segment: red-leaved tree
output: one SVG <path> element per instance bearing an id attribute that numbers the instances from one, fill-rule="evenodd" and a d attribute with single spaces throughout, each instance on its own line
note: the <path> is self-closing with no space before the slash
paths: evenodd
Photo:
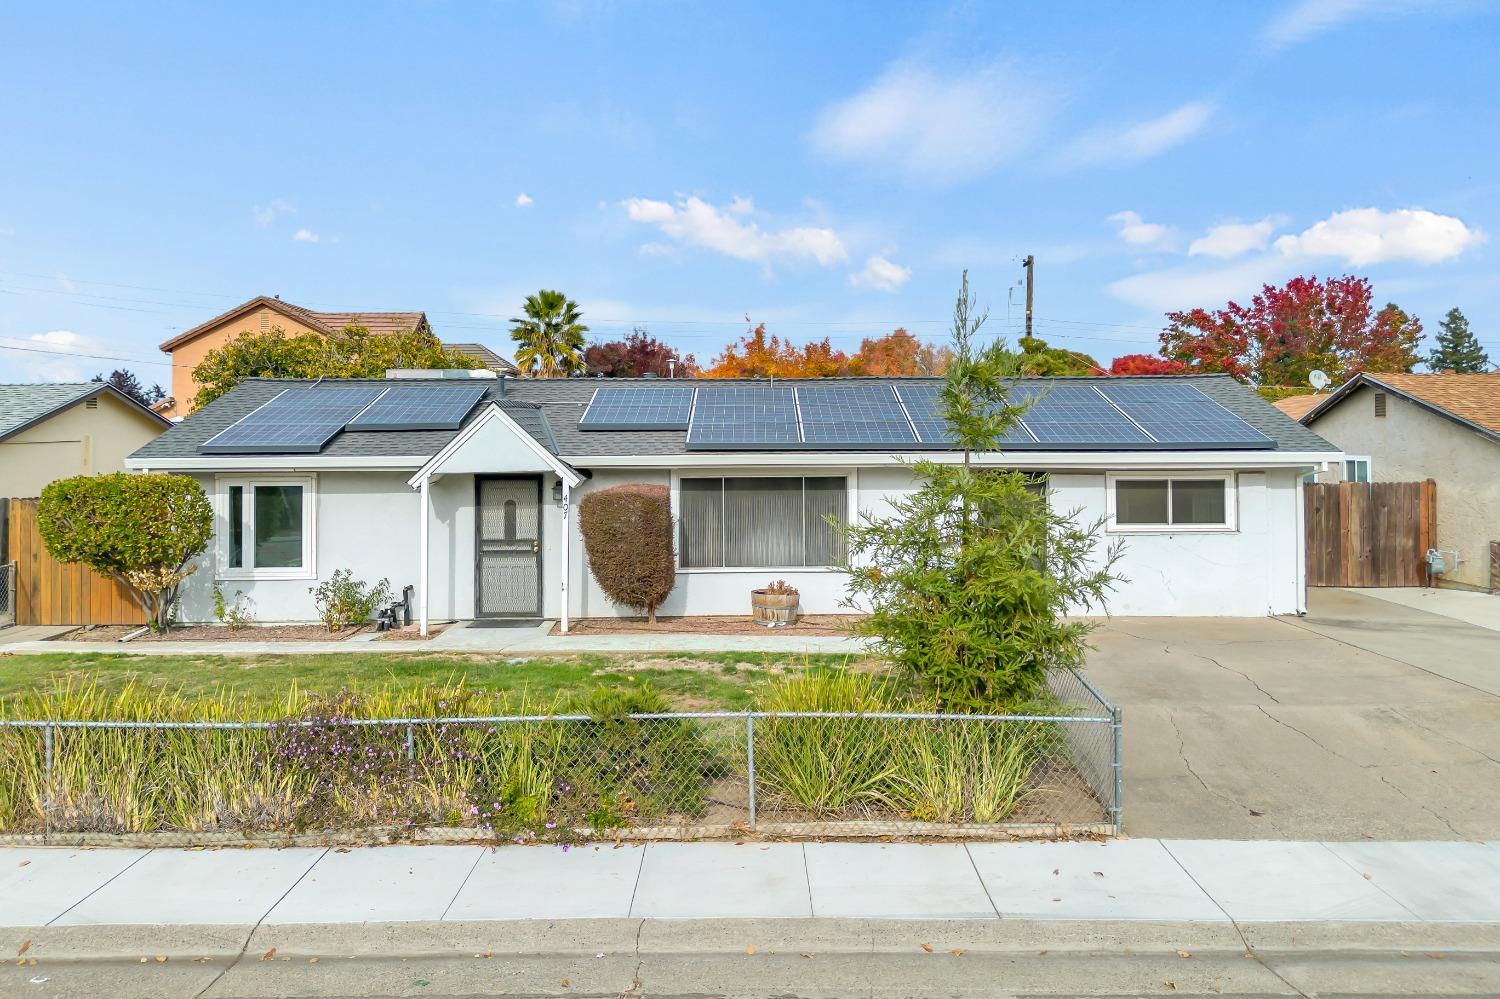
<path id="1" fill-rule="evenodd" d="M 607 377 L 638 377 L 649 374 L 665 377 L 690 377 L 698 373 L 693 355 L 682 356 L 672 348 L 658 340 L 645 329 L 636 327 L 626 338 L 589 346 L 583 354 L 587 373 Z"/>
<path id="2" fill-rule="evenodd" d="M 1127 354 L 1114 359 L 1108 373 L 1117 376 L 1168 375 L 1184 373 L 1188 368 L 1182 361 L 1145 354 Z"/>
<path id="3" fill-rule="evenodd" d="M 1281 287 L 1266 285 L 1247 305 L 1231 302 L 1224 308 L 1211 311 L 1200 308 L 1166 314 L 1169 325 L 1160 335 L 1163 357 L 1180 362 L 1192 372 L 1223 372 L 1260 386 L 1303 385 L 1312 369 L 1322 369 L 1338 383 L 1359 372 L 1409 372 L 1420 360 L 1416 350 L 1423 334 L 1421 322 L 1392 303 L 1376 311 L 1369 279 L 1351 276 L 1321 280 L 1314 276 L 1294 278 Z"/>

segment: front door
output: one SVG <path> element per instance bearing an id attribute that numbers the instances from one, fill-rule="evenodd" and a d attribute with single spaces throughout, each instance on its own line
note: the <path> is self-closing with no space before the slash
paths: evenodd
<path id="1" fill-rule="evenodd" d="M 476 483 L 476 549 L 477 553 L 475 615 L 480 618 L 541 616 L 541 480 L 537 478 L 479 478 Z"/>

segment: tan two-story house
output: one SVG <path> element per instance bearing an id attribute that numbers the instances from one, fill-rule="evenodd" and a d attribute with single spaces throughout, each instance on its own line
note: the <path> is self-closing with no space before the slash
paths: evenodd
<path id="1" fill-rule="evenodd" d="M 314 334 L 326 336 L 350 326 L 362 326 L 379 335 L 409 330 L 431 333 L 432 329 L 424 312 L 319 312 L 285 302 L 276 297 L 258 296 L 162 343 L 159 348 L 170 356 L 172 368 L 170 396 L 154 408 L 170 419 L 179 419 L 190 411 L 199 388 L 193 376 L 194 371 L 210 352 L 238 336 L 247 333 L 262 333 L 278 327 L 289 336 Z M 444 344 L 448 348 L 471 356 L 500 373 L 516 374 L 514 366 L 480 344 Z"/>

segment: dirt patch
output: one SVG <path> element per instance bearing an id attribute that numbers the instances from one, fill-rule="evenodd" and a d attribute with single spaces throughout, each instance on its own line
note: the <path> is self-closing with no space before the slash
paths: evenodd
<path id="1" fill-rule="evenodd" d="M 248 627 L 236 630 L 221 625 L 188 625 L 175 628 L 164 635 L 148 631 L 126 644 L 130 645 L 163 642 L 270 642 L 343 641 L 363 632 L 366 628 L 329 632 L 324 626 L 303 624 Z M 115 641 L 136 630 L 139 626 L 100 626 L 75 630 L 53 640 L 67 642 L 104 642 Z"/>
<path id="2" fill-rule="evenodd" d="M 641 634 L 742 635 L 782 634 L 808 636 L 845 636 L 850 623 L 861 619 L 855 615 L 810 615 L 801 617 L 795 624 L 771 629 L 756 623 L 748 617 L 734 616 L 659 617 L 655 625 L 642 618 L 584 618 L 570 622 L 569 635 Z M 554 625 L 551 634 L 560 634 L 558 627 Z"/>
<path id="3" fill-rule="evenodd" d="M 376 641 L 429 641 L 446 631 L 447 625 L 429 625 L 429 635 L 424 637 L 420 633 L 420 625 L 413 624 L 409 626 L 388 630 L 377 634 Z"/>

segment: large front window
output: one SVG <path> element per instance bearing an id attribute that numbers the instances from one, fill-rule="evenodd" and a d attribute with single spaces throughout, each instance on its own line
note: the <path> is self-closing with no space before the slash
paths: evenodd
<path id="1" fill-rule="evenodd" d="M 218 540 L 219 574 L 221 578 L 311 578 L 314 574 L 313 558 L 314 484 L 311 476 L 277 476 L 261 479 L 221 479 L 219 483 L 220 505 Z"/>
<path id="2" fill-rule="evenodd" d="M 679 520 L 679 555 L 682 568 L 787 568 L 840 566 L 846 561 L 841 528 L 847 518 L 847 478 L 840 477 L 742 477 L 682 478 L 680 485 Z"/>
<path id="3" fill-rule="evenodd" d="M 1207 474 L 1184 473 L 1179 475 L 1148 477 L 1117 475 L 1109 477 L 1108 530 L 1147 532 L 1232 530 L 1235 525 L 1235 497 L 1233 476 L 1221 473 Z"/>

